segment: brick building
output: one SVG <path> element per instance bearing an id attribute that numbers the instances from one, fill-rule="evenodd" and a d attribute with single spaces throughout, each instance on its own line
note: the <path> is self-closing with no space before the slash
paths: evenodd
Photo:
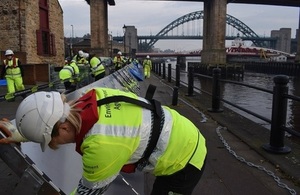
<path id="1" fill-rule="evenodd" d="M 64 41 L 63 18 L 63 11 L 58 0 L 41 0 L 37 1 L 19 0 L 0 0 L 0 42 L 1 40 L 0 49 L 1 54 L 0 57 L 2 66 L 5 50 L 12 49 L 17 57 L 20 59 L 25 71 L 24 80 L 24 84 L 34 84 L 38 81 L 47 82 L 49 79 L 49 64 L 58 65 L 62 65 L 64 62 Z"/>

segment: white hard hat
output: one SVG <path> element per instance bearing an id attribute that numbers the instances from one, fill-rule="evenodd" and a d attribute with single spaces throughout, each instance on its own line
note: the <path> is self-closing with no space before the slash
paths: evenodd
<path id="1" fill-rule="evenodd" d="M 84 53 L 81 49 L 80 51 L 79 49 L 78 54 L 80 57 L 83 57 Z"/>
<path id="2" fill-rule="evenodd" d="M 146 58 L 150 58 L 149 54 L 148 56 L 147 54 Z"/>
<path id="3" fill-rule="evenodd" d="M 89 55 L 88 53 L 83 53 L 83 58 L 88 59 Z"/>
<path id="4" fill-rule="evenodd" d="M 40 91 L 42 92 L 37 92 L 32 94 L 24 99 L 20 104 L 17 110 L 16 115 L 16 126 L 21 135 L 31 141 L 36 142 L 41 144 L 42 151 L 44 151 L 47 146 L 51 140 L 51 135 L 54 125 L 62 118 L 64 106 L 59 92 L 46 92 Z"/>
<path id="5" fill-rule="evenodd" d="M 6 49 L 5 56 L 8 55 L 14 55 L 13 51 L 9 49 L 7 51 Z"/>
<path id="6" fill-rule="evenodd" d="M 120 51 L 116 54 L 121 55 L 122 55 L 122 52 Z"/>

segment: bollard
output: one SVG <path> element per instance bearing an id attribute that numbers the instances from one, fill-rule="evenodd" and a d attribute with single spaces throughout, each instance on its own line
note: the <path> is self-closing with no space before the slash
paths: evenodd
<path id="1" fill-rule="evenodd" d="M 214 68 L 213 71 L 213 75 L 212 92 L 212 108 L 208 109 L 208 111 L 213 112 L 223 112 L 223 109 L 220 109 L 220 83 L 219 81 L 221 73 L 221 69 L 219 68 Z"/>
<path id="2" fill-rule="evenodd" d="M 188 69 L 188 91 L 187 96 L 194 96 L 194 68 L 193 66 L 189 66 Z"/>
<path id="3" fill-rule="evenodd" d="M 171 64 L 169 62 L 168 67 L 168 82 L 171 82 Z"/>
<path id="4" fill-rule="evenodd" d="M 158 73 L 160 77 L 161 75 L 161 64 L 160 62 L 158 66 L 159 70 Z"/>
<path id="5" fill-rule="evenodd" d="M 157 66 L 158 68 L 157 63 L 155 63 L 154 70 L 154 71 L 157 75 L 158 71 L 156 70 L 158 70 Z"/>
<path id="6" fill-rule="evenodd" d="M 176 64 L 176 86 L 179 87 L 180 87 L 180 65 L 178 64 Z"/>
<path id="7" fill-rule="evenodd" d="M 173 90 L 172 105 L 175 106 L 178 104 L 178 88 L 176 85 L 173 89 Z"/>
<path id="8" fill-rule="evenodd" d="M 165 79 L 166 77 L 166 65 L 167 64 L 163 63 L 163 69 L 162 78 Z"/>
<path id="9" fill-rule="evenodd" d="M 283 75 L 279 75 L 275 77 L 274 76 L 274 81 L 275 85 L 273 88 L 273 92 L 272 113 L 271 127 L 270 136 L 270 143 L 268 144 L 264 144 L 262 147 L 267 151 L 271 153 L 283 154 L 288 153 L 291 151 L 291 147 L 284 146 L 284 140 L 285 132 L 283 128 L 282 127 L 286 125 L 287 103 L 287 98 L 284 98 L 284 94 L 288 94 L 288 88 L 287 83 L 288 85 L 289 80 L 288 76 Z"/>

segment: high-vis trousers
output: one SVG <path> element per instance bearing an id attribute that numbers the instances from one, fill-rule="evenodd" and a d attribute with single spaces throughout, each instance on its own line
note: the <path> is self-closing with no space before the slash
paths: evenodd
<path id="1" fill-rule="evenodd" d="M 17 76 L 10 77 L 12 76 L 6 76 L 7 86 L 8 93 L 13 93 L 17 91 L 24 90 L 25 88 L 23 84 L 23 80 L 21 76 L 15 77 Z"/>
<path id="2" fill-rule="evenodd" d="M 150 66 L 146 65 L 145 64 L 144 70 L 144 74 L 145 78 L 150 78 L 150 74 L 151 70 Z"/>

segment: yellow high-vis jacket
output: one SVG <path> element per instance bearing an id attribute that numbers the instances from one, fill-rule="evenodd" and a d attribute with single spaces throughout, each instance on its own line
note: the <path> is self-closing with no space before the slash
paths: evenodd
<path id="1" fill-rule="evenodd" d="M 79 108 L 87 108 L 81 113 L 82 119 L 82 132 L 86 128 L 86 133 L 79 135 L 83 137 L 82 142 L 77 136 L 76 143 L 82 155 L 83 169 L 83 176 L 78 187 L 79 188 L 85 187 L 91 189 L 104 188 L 115 179 L 124 165 L 137 162 L 142 156 L 147 146 L 152 128 L 153 124 L 153 116 L 152 111 L 134 104 L 123 102 L 115 102 L 103 105 L 98 107 L 96 101 L 107 97 L 122 95 L 148 103 L 149 101 L 136 95 L 136 94 L 115 89 L 103 88 L 95 88 L 85 94 L 78 102 L 88 101 L 89 108 L 84 103 L 78 105 Z M 164 117 L 164 121 L 160 135 L 155 149 L 149 157 L 149 164 L 144 167 L 143 171 L 153 172 L 154 176 L 170 175 L 182 169 L 189 163 L 201 170 L 207 153 L 205 139 L 194 124 L 189 120 L 174 110 L 165 106 L 161 106 Z"/>
<path id="2" fill-rule="evenodd" d="M 99 58 L 94 56 L 94 57 L 91 58 L 89 62 L 90 64 L 90 68 L 93 75 L 96 76 L 104 72 L 105 72 L 105 68 L 103 64 L 101 62 Z"/>
<path id="3" fill-rule="evenodd" d="M 79 68 L 75 62 L 71 62 L 71 63 L 66 65 L 60 70 L 59 75 L 60 80 L 67 80 L 71 82 L 74 82 L 79 80 Z"/>

